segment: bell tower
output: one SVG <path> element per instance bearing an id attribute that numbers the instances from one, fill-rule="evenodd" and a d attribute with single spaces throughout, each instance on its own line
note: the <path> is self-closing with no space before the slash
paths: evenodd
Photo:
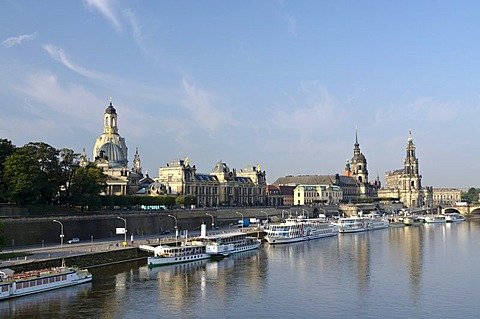
<path id="1" fill-rule="evenodd" d="M 367 161 L 365 157 L 361 152 L 358 141 L 357 129 L 355 132 L 355 137 L 354 152 L 353 157 L 351 161 L 351 169 L 353 177 L 361 184 L 365 184 L 368 183 L 368 178 Z"/>
<path id="2" fill-rule="evenodd" d="M 110 96 L 110 103 L 108 107 L 106 108 L 104 116 L 104 129 L 103 133 L 106 134 L 110 135 L 114 134 L 118 134 L 117 119 L 117 115 L 116 110 L 113 106 L 112 103 L 112 99 Z"/>

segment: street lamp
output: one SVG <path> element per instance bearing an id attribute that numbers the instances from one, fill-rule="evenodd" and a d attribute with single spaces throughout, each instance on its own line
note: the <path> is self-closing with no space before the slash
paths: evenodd
<path id="1" fill-rule="evenodd" d="M 244 218 L 242 213 L 238 212 L 235 213 L 238 214 L 242 217 L 242 221 L 241 226 L 243 232 L 244 222 Z"/>
<path id="2" fill-rule="evenodd" d="M 125 225 L 124 228 L 125 228 L 124 231 L 124 242 L 126 245 L 127 239 L 126 241 L 127 233 L 127 223 L 126 219 L 121 217 L 117 216 L 117 218 L 123 220 Z"/>
<path id="3" fill-rule="evenodd" d="M 175 221 L 175 230 L 176 244 L 177 246 L 178 234 L 178 221 L 176 217 L 170 214 L 168 216 L 173 218 Z"/>
<path id="4" fill-rule="evenodd" d="M 208 213 L 205 214 L 209 216 L 212 218 L 212 232 L 214 229 L 214 216 Z"/>
<path id="5" fill-rule="evenodd" d="M 63 248 L 63 243 L 64 233 L 64 229 L 63 225 L 60 221 L 56 220 L 53 220 L 53 222 L 59 223 L 61 226 L 61 231 L 60 238 L 61 248 Z"/>

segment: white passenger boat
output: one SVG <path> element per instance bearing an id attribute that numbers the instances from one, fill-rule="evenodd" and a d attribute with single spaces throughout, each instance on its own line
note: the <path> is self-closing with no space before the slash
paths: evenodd
<path id="1" fill-rule="evenodd" d="M 458 213 L 446 213 L 445 216 L 446 222 L 459 222 L 464 221 L 466 220 L 464 216 L 463 216 Z"/>
<path id="2" fill-rule="evenodd" d="M 341 218 L 334 224 L 338 226 L 338 229 L 339 233 L 347 233 L 362 232 L 367 230 L 367 225 L 364 218 L 359 216 L 351 216 L 353 217 L 349 217 Z"/>
<path id="3" fill-rule="evenodd" d="M 270 244 L 281 244 L 304 241 L 333 236 L 338 235 L 338 228 L 337 226 L 327 222 L 323 218 L 307 219 L 303 217 L 297 218 L 289 218 L 279 224 L 270 224 L 265 230 L 266 234 L 265 239 Z"/>
<path id="4" fill-rule="evenodd" d="M 389 220 L 386 218 L 384 218 L 377 214 L 372 214 L 370 215 L 365 216 L 367 217 L 363 217 L 366 225 L 367 230 L 374 230 L 388 228 L 389 226 Z"/>
<path id="5" fill-rule="evenodd" d="M 425 219 L 424 217 L 425 223 L 432 224 L 442 223 L 446 223 L 446 219 L 444 215 L 432 215 L 430 216 L 426 216 Z"/>
<path id="6" fill-rule="evenodd" d="M 46 291 L 80 284 L 92 281 L 92 275 L 85 269 L 80 269 L 73 267 L 68 267 L 64 266 L 53 268 L 15 273 L 6 269 L 0 270 L 0 300 L 12 298 Z"/>
<path id="7" fill-rule="evenodd" d="M 155 255 L 147 257 L 147 264 L 149 268 L 174 264 L 190 262 L 209 258 L 211 256 L 206 253 L 206 245 L 202 242 L 193 241 L 189 243 L 183 243 L 179 246 L 167 246 L 161 245 L 155 247 L 147 245 L 140 245 L 139 249 L 146 251 L 153 252 Z"/>
<path id="8" fill-rule="evenodd" d="M 257 249 L 259 248 L 261 242 L 257 238 L 248 236 L 244 233 L 240 232 L 229 232 L 206 236 L 204 238 L 200 238 L 205 241 L 206 247 L 206 253 L 211 256 L 227 256 L 231 254 Z"/>
<path id="9" fill-rule="evenodd" d="M 415 216 L 406 216 L 408 217 L 404 217 L 403 221 L 406 226 L 415 226 L 423 224 L 423 222 L 419 217 Z"/>

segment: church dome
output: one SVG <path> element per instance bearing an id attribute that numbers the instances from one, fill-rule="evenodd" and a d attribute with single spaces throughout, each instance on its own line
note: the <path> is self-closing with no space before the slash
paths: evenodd
<path id="1" fill-rule="evenodd" d="M 110 99 L 110 105 L 106 108 L 105 113 L 108 114 L 116 114 L 116 109 L 113 107 L 112 102 Z"/>
<path id="2" fill-rule="evenodd" d="M 126 160 L 123 153 L 122 148 L 118 145 L 111 142 L 106 143 L 100 147 L 99 152 L 103 152 L 104 156 L 108 157 L 108 161 L 111 166 L 122 166 L 126 165 Z"/>
<path id="3" fill-rule="evenodd" d="M 221 161 L 219 162 L 218 162 L 212 170 L 212 173 L 228 173 L 230 170 L 226 164 Z"/>

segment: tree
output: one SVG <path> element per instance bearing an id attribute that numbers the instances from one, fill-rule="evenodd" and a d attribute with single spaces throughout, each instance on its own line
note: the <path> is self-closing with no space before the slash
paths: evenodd
<path id="1" fill-rule="evenodd" d="M 37 162 L 28 149 L 23 147 L 15 150 L 14 153 L 6 157 L 4 165 L 4 172 L 3 177 L 6 184 L 5 191 L 5 199 L 11 202 L 22 204 L 32 204 L 38 201 L 40 197 L 40 190 L 38 185 L 39 175 L 39 170 Z"/>
<path id="2" fill-rule="evenodd" d="M 470 188 L 469 188 L 467 192 L 461 192 L 461 195 L 462 201 L 465 201 L 469 203 L 473 203 L 478 201 L 479 199 L 478 195 L 479 193 L 479 189 L 472 187 Z"/>
<path id="3" fill-rule="evenodd" d="M 59 199 L 60 203 L 69 205 L 71 197 L 70 190 L 75 173 L 79 166 L 79 154 L 74 152 L 73 150 L 64 148 L 64 149 L 59 150 L 59 163 L 61 172 L 60 173 L 60 194 Z"/>
<path id="4" fill-rule="evenodd" d="M 11 142 L 11 141 L 4 139 L 0 139 L 0 202 L 4 202 L 6 199 L 6 193 L 7 185 L 6 181 L 4 177 L 4 169 L 5 161 L 7 157 L 14 153 L 15 149 L 15 147 Z"/>
<path id="5" fill-rule="evenodd" d="M 106 177 L 101 169 L 97 167 L 94 163 L 89 163 L 84 167 L 78 167 L 75 171 L 70 187 L 71 199 L 72 204 L 76 205 L 81 207 L 82 213 L 86 206 L 90 209 L 101 207 L 101 198 L 100 193 L 103 192 L 106 186 Z"/>

